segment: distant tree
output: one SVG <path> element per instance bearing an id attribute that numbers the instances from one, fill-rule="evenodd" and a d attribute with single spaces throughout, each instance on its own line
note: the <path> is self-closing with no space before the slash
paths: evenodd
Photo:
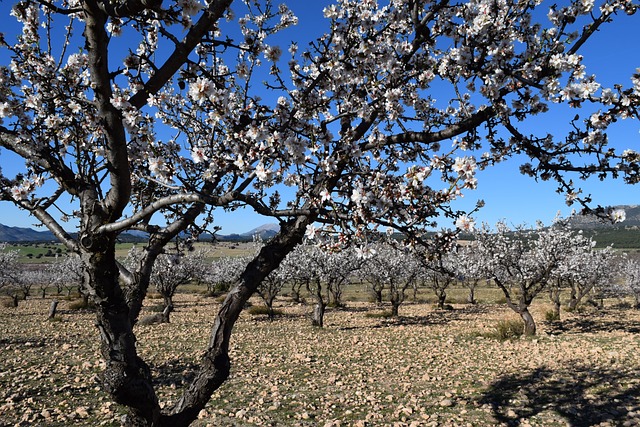
<path id="1" fill-rule="evenodd" d="M 477 242 L 473 241 L 457 249 L 455 258 L 457 267 L 458 277 L 457 277 L 468 290 L 467 302 L 470 304 L 477 304 L 475 291 L 479 284 L 487 278 L 488 273 L 482 257 L 477 246 Z"/>
<path id="2" fill-rule="evenodd" d="M 270 320 L 274 320 L 274 311 L 273 306 L 275 299 L 281 291 L 289 279 L 286 269 L 278 268 L 265 277 L 265 278 L 260 284 L 256 292 L 260 296 L 268 310 L 268 316 Z"/>
<path id="3" fill-rule="evenodd" d="M 238 280 L 248 262 L 250 261 L 250 257 L 238 257 L 224 256 L 214 260 L 208 268 L 205 274 L 204 280 L 207 285 L 208 292 L 211 294 L 216 294 L 228 292 L 231 288 Z"/>
<path id="4" fill-rule="evenodd" d="M 73 291 L 76 290 L 82 295 L 86 303 L 91 293 L 91 288 L 88 287 L 84 287 L 85 281 L 85 274 L 84 267 L 85 265 L 77 254 L 71 253 L 65 256 L 60 257 L 56 263 L 55 272 L 57 278 L 57 282 L 62 283 L 62 285 L 66 290 L 69 297 Z"/>
<path id="5" fill-rule="evenodd" d="M 570 289 L 570 294 L 566 309 L 574 311 L 583 299 L 597 290 L 602 290 L 608 287 L 614 276 L 614 262 L 617 256 L 611 247 L 595 250 L 596 243 L 593 239 L 583 236 L 581 232 L 574 232 L 571 247 L 567 247 L 566 256 L 555 271 L 549 285 L 550 298 L 553 304 L 555 318 L 560 319 L 561 293 L 564 289 Z"/>
<path id="6" fill-rule="evenodd" d="M 432 290 L 436 297 L 437 308 L 441 310 L 446 308 L 447 290 L 457 281 L 460 276 L 457 253 L 453 252 L 435 254 L 431 256 L 427 254 L 423 254 L 419 259 L 421 266 L 420 276 L 424 285 Z"/>
<path id="7" fill-rule="evenodd" d="M 397 247 L 387 243 L 372 245 L 368 252 L 364 252 L 365 263 L 362 268 L 364 272 L 363 276 L 365 280 L 369 282 L 377 298 L 382 299 L 382 291 L 386 289 L 391 307 L 391 316 L 396 318 L 399 314 L 399 308 L 406 298 L 406 293 L 418 279 L 420 268 L 419 262 L 415 254 L 411 253 L 408 248 Z"/>
<path id="8" fill-rule="evenodd" d="M 535 229 L 529 229 L 522 226 L 512 230 L 503 222 L 499 222 L 496 226 L 496 230 L 491 230 L 487 227 L 476 234 L 479 248 L 492 280 L 503 293 L 510 308 L 521 316 L 524 323 L 524 330 L 526 335 L 535 335 L 536 331 L 535 321 L 529 310 L 531 303 L 543 290 L 547 289 L 549 284 L 556 272 L 571 250 L 574 238 L 574 234 L 558 221 L 553 225 L 545 228 L 540 222 Z"/>
<path id="9" fill-rule="evenodd" d="M 621 275 L 623 279 L 622 288 L 634 298 L 635 308 L 640 308 L 640 261 L 632 259 L 628 259 L 621 263 Z"/>
<path id="10" fill-rule="evenodd" d="M 158 256 L 150 279 L 150 283 L 163 298 L 162 323 L 170 323 L 170 314 L 174 309 L 173 298 L 179 286 L 187 284 L 193 281 L 200 280 L 205 274 L 205 263 L 207 251 L 202 249 L 194 250 L 189 250 L 189 247 L 184 247 L 178 242 L 176 242 L 172 251 L 168 253 L 163 253 Z M 133 264 L 138 263 L 144 258 L 143 249 L 141 250 L 134 246 L 130 251 L 124 263 L 133 268 Z"/>
<path id="11" fill-rule="evenodd" d="M 18 307 L 18 302 L 21 296 L 18 285 L 20 280 L 20 267 L 18 262 L 19 256 L 19 250 L 7 249 L 7 243 L 0 243 L 0 291 L 1 291 L 11 297 L 14 307 Z"/>

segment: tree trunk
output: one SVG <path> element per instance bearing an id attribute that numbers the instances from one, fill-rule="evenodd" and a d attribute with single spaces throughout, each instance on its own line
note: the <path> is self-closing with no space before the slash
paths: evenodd
<path id="1" fill-rule="evenodd" d="M 438 300 L 437 303 L 437 308 L 443 310 L 445 307 L 446 299 L 447 295 L 445 291 L 436 291 L 436 295 Z"/>
<path id="2" fill-rule="evenodd" d="M 163 296 L 164 306 L 162 314 L 162 322 L 165 323 L 170 323 L 170 314 L 174 309 L 173 301 L 172 300 L 172 296 Z"/>
<path id="3" fill-rule="evenodd" d="M 468 293 L 467 300 L 468 304 L 473 304 L 473 305 L 477 304 L 477 300 L 475 298 L 475 287 L 468 287 L 469 291 Z"/>
<path id="4" fill-rule="evenodd" d="M 391 317 L 395 318 L 399 316 L 399 309 L 400 303 L 398 302 L 392 302 L 391 307 Z"/>
<path id="5" fill-rule="evenodd" d="M 257 256 L 250 262 L 241 276 L 238 283 L 228 294 L 218 312 L 212 331 L 209 345 L 201 360 L 200 368 L 194 379 L 163 421 L 162 425 L 180 427 L 187 426 L 195 420 L 200 412 L 206 405 L 214 391 L 224 383 L 228 377 L 230 369 L 230 362 L 228 352 L 232 329 L 246 302 L 257 289 L 262 280 L 270 273 L 278 267 L 280 263 L 293 248 L 302 241 L 307 224 L 313 223 L 313 218 L 309 219 L 301 217 L 292 222 L 283 224 L 279 233 L 262 248 Z"/>
<path id="6" fill-rule="evenodd" d="M 129 426 L 153 426 L 160 425 L 160 406 L 152 383 L 150 370 L 146 363 L 137 355 L 136 341 L 129 318 L 129 310 L 119 283 L 119 273 L 115 257 L 115 240 L 95 244 L 101 248 L 94 248 L 90 241 L 91 252 L 82 253 L 85 267 L 86 283 L 93 294 L 96 305 L 96 325 L 100 333 L 101 343 L 101 352 L 106 364 L 102 380 L 105 389 L 117 403 L 124 405 L 129 409 L 125 424 Z"/>
<path id="7" fill-rule="evenodd" d="M 524 334 L 527 336 L 532 336 L 536 335 L 536 325 L 534 319 L 526 307 L 519 312 L 519 313 L 524 323 Z"/>
<path id="8" fill-rule="evenodd" d="M 323 301 L 319 301 L 314 304 L 312 315 L 312 325 L 315 326 L 322 328 L 323 326 L 323 320 L 325 312 L 326 305 Z"/>
<path id="9" fill-rule="evenodd" d="M 394 290 L 390 290 L 390 300 L 392 308 L 391 309 L 391 316 L 394 317 L 398 317 L 399 313 L 399 308 L 403 301 L 404 300 L 402 291 L 400 289 L 396 289 Z"/>
<path id="10" fill-rule="evenodd" d="M 48 314 L 48 319 L 52 319 L 55 317 L 58 303 L 58 300 L 53 300 L 51 303 Z"/>
<path id="11" fill-rule="evenodd" d="M 551 288 L 550 287 L 549 292 L 550 299 L 552 303 L 553 316 L 555 320 L 560 320 L 561 301 L 560 300 L 560 289 L 558 288 Z"/>
<path id="12" fill-rule="evenodd" d="M 291 291 L 291 297 L 293 302 L 300 303 L 301 301 L 301 292 L 300 292 L 302 284 L 297 285 L 293 283 Z"/>

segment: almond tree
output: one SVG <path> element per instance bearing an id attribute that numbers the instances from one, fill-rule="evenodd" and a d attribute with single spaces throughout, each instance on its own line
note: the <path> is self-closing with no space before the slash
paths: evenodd
<path id="1" fill-rule="evenodd" d="M 544 227 L 540 222 L 535 229 L 529 229 L 522 226 L 512 230 L 503 222 L 498 222 L 495 231 L 491 230 L 485 225 L 482 231 L 476 234 L 479 247 L 492 280 L 505 296 L 507 305 L 514 311 L 520 315 L 524 323 L 524 330 L 526 335 L 536 335 L 536 325 L 529 308 L 535 297 L 545 290 L 561 265 L 565 260 L 573 246 L 574 234 L 559 222 L 549 227 Z"/>
<path id="2" fill-rule="evenodd" d="M 406 291 L 416 282 L 421 271 L 419 262 L 416 255 L 407 248 L 396 247 L 388 243 L 375 244 L 370 250 L 363 266 L 363 277 L 371 286 L 374 291 L 382 298 L 382 291 L 386 289 L 391 306 L 391 316 L 396 318 L 399 314 L 399 308 L 406 298 Z"/>
<path id="3" fill-rule="evenodd" d="M 267 308 L 269 320 L 273 320 L 275 316 L 273 306 L 275 299 L 289 279 L 288 271 L 286 269 L 282 269 L 282 263 L 279 268 L 273 271 L 263 279 L 256 291 L 263 301 Z"/>
<path id="4" fill-rule="evenodd" d="M 194 250 L 188 247 L 182 247 L 179 242 L 175 242 L 174 247 L 159 255 L 154 264 L 153 270 L 150 279 L 150 283 L 163 298 L 162 323 L 170 323 L 170 314 L 174 309 L 173 298 L 179 286 L 198 280 L 204 276 L 205 262 L 207 251 L 202 249 Z M 142 257 L 142 251 L 138 249 L 134 246 L 130 251 L 124 263 L 130 265 L 138 262 Z"/>
<path id="5" fill-rule="evenodd" d="M 640 308 L 640 261 L 633 259 L 626 259 L 621 265 L 621 274 L 623 278 L 623 284 L 622 286 L 626 293 L 631 294 L 634 298 L 635 303 L 634 304 L 635 308 Z"/>
<path id="6" fill-rule="evenodd" d="M 423 283 L 434 292 L 437 300 L 437 308 L 441 310 L 446 308 L 447 289 L 457 281 L 461 274 L 459 268 L 456 248 L 453 248 L 451 252 L 434 254 L 422 254 L 419 259 L 421 268 L 420 275 Z"/>
<path id="7" fill-rule="evenodd" d="M 475 295 L 475 291 L 481 281 L 487 279 L 488 272 L 483 261 L 484 261 L 478 249 L 477 242 L 473 241 L 459 248 L 456 252 L 456 263 L 458 271 L 458 277 L 462 283 L 468 290 L 467 302 L 470 304 L 478 304 Z"/>
<path id="8" fill-rule="evenodd" d="M 228 292 L 232 286 L 237 281 L 246 265 L 251 260 L 246 257 L 238 257 L 224 256 L 214 260 L 206 271 L 204 279 L 207 285 L 208 293 L 213 294 Z"/>
<path id="9" fill-rule="evenodd" d="M 550 295 L 554 308 L 555 317 L 559 320 L 561 303 L 560 296 L 563 289 L 571 289 L 567 309 L 573 312 L 583 299 L 595 290 L 607 288 L 614 275 L 614 262 L 616 255 L 612 247 L 595 250 L 596 243 L 593 239 L 583 236 L 581 232 L 573 232 L 573 247 L 567 249 L 567 255 L 556 271 L 553 280 L 550 284 Z"/>
<path id="10" fill-rule="evenodd" d="M 631 86 L 603 87 L 585 71 L 580 53 L 586 41 L 621 13 L 634 14 L 636 7 L 631 1 L 573 2 L 538 13 L 536 3 L 481 0 L 460 3 L 392 0 L 380 5 L 375 1 L 341 0 L 325 9 L 327 31 L 302 51 L 294 42 L 285 54 L 270 36 L 298 22 L 288 8 L 265 1 L 187 0 L 163 5 L 160 0 L 107 2 L 102 0 L 17 0 L 11 13 L 23 28 L 21 34 L 1 35 L 0 96 L 0 147 L 25 160 L 24 170 L 15 173 L 4 165 L 0 181 L 0 198 L 27 210 L 83 261 L 84 285 L 97 306 L 96 321 L 106 366 L 103 385 L 115 400 L 131 409 L 127 422 L 138 425 L 186 425 L 192 421 L 229 374 L 229 341 L 234 324 L 247 299 L 314 225 L 334 224 L 344 240 L 374 223 L 397 229 L 436 252 L 452 244 L 451 238 L 428 241 L 425 231 L 462 214 L 450 205 L 465 190 L 476 188 L 475 170 L 517 153 L 533 159 L 522 171 L 545 179 L 556 178 L 570 201 L 581 200 L 572 181 L 564 181 L 562 171 L 619 176 L 636 183 L 638 176 L 638 153 L 629 149 L 619 154 L 607 148 L 606 128 L 620 117 L 636 117 L 640 77 L 635 76 Z M 280 230 L 246 266 L 213 322 L 212 337 L 200 360 L 201 369 L 174 404 L 160 406 L 148 366 L 138 354 L 134 327 L 147 292 L 154 263 L 166 244 L 185 231 L 195 237 L 213 222 L 215 209 L 233 210 L 242 205 L 280 222 Z M 519 122 L 545 112 L 556 102 L 586 108 L 586 118 L 573 120 L 569 135 L 524 135 Z M 119 235 L 128 230 L 148 232 L 143 258 L 131 270 L 117 263 L 114 250 Z M 70 233 L 61 221 L 73 219 L 78 234 Z"/>
<path id="11" fill-rule="evenodd" d="M 18 307 L 19 294 L 17 286 L 18 281 L 19 281 L 20 267 L 18 263 L 19 254 L 19 250 L 9 250 L 6 243 L 0 243 L 0 290 L 1 290 L 12 298 L 14 307 Z"/>

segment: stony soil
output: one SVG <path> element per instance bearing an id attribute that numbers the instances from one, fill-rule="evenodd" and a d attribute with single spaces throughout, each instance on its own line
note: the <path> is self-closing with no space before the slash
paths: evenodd
<path id="1" fill-rule="evenodd" d="M 232 377 L 214 396 L 196 424 L 200 426 L 494 426 L 545 426 L 640 425 L 640 312 L 630 309 L 607 308 L 603 311 L 564 315 L 564 321 L 552 324 L 542 322 L 547 305 L 535 305 L 533 312 L 539 324 L 538 337 L 503 341 L 488 337 L 499 320 L 515 318 L 504 306 L 490 304 L 473 307 L 458 304 L 453 311 L 436 311 L 431 304 L 408 304 L 401 307 L 401 318 L 395 320 L 366 316 L 380 310 L 367 303 L 350 303 L 346 309 L 328 311 L 325 329 L 311 328 L 307 313 L 309 308 L 282 300 L 281 307 L 285 314 L 272 322 L 244 313 L 236 326 L 232 351 Z M 118 426 L 123 413 L 98 386 L 102 365 L 92 313 L 68 310 L 68 301 L 61 301 L 58 319 L 46 320 L 49 299 L 30 299 L 16 308 L 0 307 L 0 425 L 85 426 Z M 218 306 L 212 298 L 179 294 L 171 324 L 137 327 L 140 352 L 152 366 L 157 379 L 160 398 L 167 406 L 178 397 L 182 385 L 193 373 L 197 358 L 207 341 L 212 317 Z"/>

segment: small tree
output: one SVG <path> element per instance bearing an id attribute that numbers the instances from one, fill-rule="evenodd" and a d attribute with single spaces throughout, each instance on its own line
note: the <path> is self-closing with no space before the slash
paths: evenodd
<path id="1" fill-rule="evenodd" d="M 621 270 L 620 272 L 623 279 L 622 286 L 626 292 L 634 297 L 634 304 L 635 308 L 640 309 L 640 262 L 637 260 L 627 259 L 620 264 Z"/>
<path id="2" fill-rule="evenodd" d="M 611 247 L 595 250 L 595 242 L 590 238 L 586 238 L 580 231 L 573 234 L 573 245 L 567 249 L 566 255 L 555 271 L 549 286 L 550 297 L 554 308 L 554 318 L 559 319 L 561 303 L 560 294 L 565 289 L 570 289 L 570 294 L 566 309 L 570 311 L 575 310 L 582 300 L 595 290 L 606 288 L 614 274 L 614 262 L 616 255 Z"/>
<path id="3" fill-rule="evenodd" d="M 521 226 L 512 231 L 504 222 L 499 222 L 494 233 L 485 226 L 476 236 L 479 243 L 479 248 L 494 282 L 503 293 L 506 299 L 507 305 L 514 311 L 519 314 L 524 322 L 526 335 L 536 335 L 536 325 L 534 319 L 529 310 L 531 303 L 547 286 L 572 247 L 574 238 L 572 233 L 559 222 L 550 227 L 544 228 L 540 222 L 536 229 L 527 229 Z"/>
<path id="4" fill-rule="evenodd" d="M 19 256 L 19 251 L 7 249 L 7 243 L 0 243 L 0 291 L 1 291 L 11 297 L 14 307 L 18 307 L 18 302 L 21 296 L 18 285 L 20 281 L 20 267 L 18 262 Z"/>
<path id="5" fill-rule="evenodd" d="M 481 281 L 485 280 L 487 276 L 487 271 L 481 255 L 478 249 L 477 242 L 473 241 L 458 248 L 455 258 L 458 274 L 458 278 L 468 290 L 467 302 L 470 304 L 477 304 L 475 293 L 476 289 Z"/>
<path id="6" fill-rule="evenodd" d="M 451 285 L 455 283 L 457 279 L 460 275 L 457 263 L 457 255 L 453 252 L 431 255 L 426 254 L 420 257 L 421 267 L 421 275 L 422 281 L 426 287 L 431 289 L 434 293 L 436 297 L 437 305 L 438 309 L 445 309 L 446 305 L 447 291 Z"/>
<path id="7" fill-rule="evenodd" d="M 397 247 L 388 243 L 374 245 L 366 259 L 366 263 L 363 267 L 364 277 L 370 284 L 372 289 L 375 290 L 376 296 L 382 298 L 382 290 L 387 289 L 389 301 L 391 304 L 391 316 L 396 318 L 399 314 L 399 308 L 406 298 L 406 292 L 418 279 L 419 271 L 419 263 L 415 254 L 410 252 L 409 248 Z"/>
<path id="8" fill-rule="evenodd" d="M 163 298 L 162 322 L 169 323 L 170 319 L 170 314 L 174 309 L 173 298 L 179 286 L 184 285 L 194 280 L 200 279 L 204 276 L 205 260 L 207 252 L 202 249 L 191 251 L 176 242 L 173 253 L 164 253 L 158 256 L 151 278 L 151 283 Z M 124 263 L 130 265 L 140 261 L 143 257 L 140 250 L 134 246 L 130 251 Z"/>
<path id="9" fill-rule="evenodd" d="M 232 286 L 238 279 L 247 263 L 250 261 L 250 257 L 234 257 L 224 256 L 214 260 L 208 268 L 205 273 L 204 281 L 206 282 L 208 292 L 212 295 L 228 292 Z"/>
<path id="10" fill-rule="evenodd" d="M 268 316 L 270 320 L 274 320 L 274 311 L 273 306 L 275 299 L 282 289 L 285 284 L 288 280 L 288 272 L 282 268 L 278 268 L 270 273 L 261 283 L 256 291 L 263 301 L 264 302 L 268 312 Z"/>

